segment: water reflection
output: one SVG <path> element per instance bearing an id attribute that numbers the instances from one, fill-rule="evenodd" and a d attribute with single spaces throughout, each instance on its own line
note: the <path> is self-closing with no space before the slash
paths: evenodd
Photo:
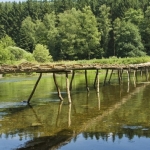
<path id="1" fill-rule="evenodd" d="M 1 101 L 0 106 L 0 146 L 4 142 L 12 140 L 14 144 L 11 143 L 2 145 L 1 149 L 9 149 L 13 148 L 24 149 L 45 149 L 43 150 L 52 149 L 60 149 L 67 148 L 68 145 L 71 149 L 74 147 L 72 141 L 78 145 L 78 137 L 83 136 L 82 141 L 89 139 L 93 139 L 100 140 L 100 142 L 107 141 L 111 138 L 114 143 L 119 139 L 121 142 L 126 138 L 131 141 L 136 139 L 134 137 L 146 138 L 150 138 L 150 119 L 149 115 L 150 111 L 149 91 L 150 85 L 142 83 L 134 85 L 134 83 L 120 85 L 114 84 L 100 88 L 99 94 L 94 90 L 87 92 L 83 84 L 84 80 L 80 82 L 79 86 L 74 85 L 76 90 L 72 90 L 71 95 L 72 103 L 68 105 L 68 98 L 66 92 L 63 93 L 64 101 L 59 102 L 57 98 L 53 87 L 46 87 L 44 86 L 52 85 L 48 78 L 44 78 L 36 92 L 31 105 L 26 105 L 26 103 L 15 101 L 9 101 L 9 99 L 15 99 L 17 91 L 24 82 L 19 84 L 12 84 L 12 87 L 16 89 L 6 98 L 7 102 L 3 100 L 3 96 L 0 96 Z M 7 90 L 5 91 L 7 85 L 3 85 L 0 93 L 7 93 Z M 21 101 L 25 97 L 27 92 L 22 93 Z M 92 147 L 90 146 L 91 140 L 89 144 L 87 149 Z M 32 87 L 28 90 L 30 94 Z M 130 91 L 126 91 L 130 86 Z M 42 94 L 44 93 L 50 93 L 48 94 Z"/>

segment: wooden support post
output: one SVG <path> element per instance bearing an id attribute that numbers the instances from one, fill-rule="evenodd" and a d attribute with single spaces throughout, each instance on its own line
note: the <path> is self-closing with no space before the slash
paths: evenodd
<path id="1" fill-rule="evenodd" d="M 149 76 L 148 69 L 146 66 L 145 68 L 146 80 L 148 81 Z"/>
<path id="2" fill-rule="evenodd" d="M 42 76 L 42 73 L 40 73 L 40 74 L 37 81 L 36 82 L 34 87 L 28 99 L 27 103 L 29 104 L 32 97 L 34 93 L 39 82 Z"/>
<path id="3" fill-rule="evenodd" d="M 140 74 L 142 78 L 142 69 L 141 67 Z"/>
<path id="4" fill-rule="evenodd" d="M 136 79 L 135 81 L 136 77 L 136 71 L 134 69 L 134 74 L 133 79 L 134 83 L 134 87 L 136 87 Z"/>
<path id="5" fill-rule="evenodd" d="M 68 98 L 68 102 L 71 103 L 71 99 L 70 92 L 69 83 L 68 72 L 66 72 L 66 85 Z"/>
<path id="6" fill-rule="evenodd" d="M 70 127 L 71 123 L 71 102 L 68 107 L 69 107 L 68 110 L 68 127 Z"/>
<path id="7" fill-rule="evenodd" d="M 119 86 L 121 82 L 121 71 L 122 70 L 118 69 L 118 76 Z"/>
<path id="8" fill-rule="evenodd" d="M 96 90 L 96 86 L 97 78 L 99 71 L 98 73 L 99 70 L 97 68 L 96 73 L 94 83 L 94 87 Z"/>
<path id="9" fill-rule="evenodd" d="M 99 72 L 97 75 L 97 93 L 99 93 Z"/>
<path id="10" fill-rule="evenodd" d="M 108 83 L 110 84 L 110 81 L 114 70 L 112 69 L 110 76 Z"/>
<path id="11" fill-rule="evenodd" d="M 101 94 L 97 93 L 98 105 L 98 110 L 100 110 L 100 95 Z"/>
<path id="12" fill-rule="evenodd" d="M 129 88 L 130 80 L 129 70 L 127 70 L 128 80 L 128 87 L 127 92 L 129 92 Z"/>
<path id="13" fill-rule="evenodd" d="M 63 102 L 64 101 L 60 101 L 59 108 L 58 107 L 58 112 L 56 122 L 56 126 L 58 126 L 58 122 L 61 111 Z"/>
<path id="14" fill-rule="evenodd" d="M 85 70 L 85 78 L 87 91 L 89 92 L 88 82 L 87 75 L 87 70 Z"/>
<path id="15" fill-rule="evenodd" d="M 103 86 L 105 86 L 108 73 L 108 69 L 106 69 L 106 73 Z"/>
<path id="16" fill-rule="evenodd" d="M 137 68 L 135 73 L 136 79 L 136 83 L 138 81 L 137 74 L 138 73 L 137 70 Z"/>
<path id="17" fill-rule="evenodd" d="M 53 77 L 54 81 L 58 94 L 59 99 L 62 101 L 63 99 L 61 95 L 61 93 L 56 80 L 56 76 L 54 72 L 53 74 Z"/>
<path id="18" fill-rule="evenodd" d="M 122 80 L 123 70 L 124 72 L 123 67 L 120 71 L 120 72 L 121 82 Z"/>
<path id="19" fill-rule="evenodd" d="M 72 83 L 75 75 L 75 71 L 73 70 L 71 79 L 70 84 L 70 92 L 72 89 Z"/>
<path id="20" fill-rule="evenodd" d="M 149 68 L 148 66 L 147 70 L 148 80 L 149 78 Z"/>

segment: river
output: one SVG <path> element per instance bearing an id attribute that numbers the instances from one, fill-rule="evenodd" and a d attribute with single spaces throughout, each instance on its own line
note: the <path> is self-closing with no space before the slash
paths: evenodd
<path id="1" fill-rule="evenodd" d="M 99 149 L 106 150 L 114 150 L 118 149 L 125 150 L 150 150 L 150 108 L 150 85 L 148 81 L 146 81 L 145 77 L 138 76 L 137 82 L 134 82 L 133 77 L 128 84 L 126 75 L 125 74 L 121 85 L 118 84 L 117 75 L 114 74 L 111 81 L 111 85 L 107 84 L 103 87 L 103 78 L 100 78 L 100 91 L 98 94 L 93 87 L 94 78 L 93 74 L 88 74 L 88 79 L 90 92 L 87 92 L 85 84 L 84 74 L 80 73 L 75 76 L 71 93 L 72 104 L 68 104 L 68 99 L 66 90 L 65 75 L 58 74 L 57 79 L 64 101 L 60 102 L 53 79 L 52 74 L 44 75 L 42 78 L 28 106 L 26 102 L 33 88 L 38 76 L 29 76 L 5 77 L 0 79 L 0 150 L 13 150 L 17 149 L 21 150 L 24 149 L 29 150 L 33 149 L 40 150 L 52 150 L 56 149 L 65 150 L 84 150 L 82 149 L 91 150 L 95 150 Z"/>

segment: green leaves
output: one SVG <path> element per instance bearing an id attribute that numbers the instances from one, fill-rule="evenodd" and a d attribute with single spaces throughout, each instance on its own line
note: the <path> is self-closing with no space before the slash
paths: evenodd
<path id="1" fill-rule="evenodd" d="M 119 19 L 116 19 L 114 22 L 114 27 L 115 43 L 115 55 L 118 57 L 132 57 L 143 56 L 145 55 L 144 48 L 143 44 L 142 43 L 140 34 L 137 26 L 136 26 L 130 22 L 128 22 L 122 21 L 121 23 Z"/>
<path id="2" fill-rule="evenodd" d="M 59 31 L 60 39 L 61 46 L 60 46 L 62 57 L 62 59 L 72 59 L 72 60 L 77 58 L 80 59 L 90 59 L 95 52 L 96 47 L 99 46 L 100 34 L 98 31 L 97 27 L 97 23 L 96 19 L 91 10 L 90 7 L 84 7 L 82 11 L 74 9 L 65 12 L 61 14 L 59 14 L 59 23 L 58 27 Z"/>
<path id="3" fill-rule="evenodd" d="M 35 50 L 33 51 L 33 55 L 36 61 L 41 62 L 41 63 L 48 62 L 52 61 L 52 57 L 49 53 L 49 51 L 46 47 L 46 46 L 39 44 L 38 44 L 35 46 Z"/>

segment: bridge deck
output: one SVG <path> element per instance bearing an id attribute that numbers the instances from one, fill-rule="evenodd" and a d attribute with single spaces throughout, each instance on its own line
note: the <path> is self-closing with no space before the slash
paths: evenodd
<path id="1" fill-rule="evenodd" d="M 13 73 L 26 73 L 31 72 L 46 73 L 61 72 L 65 72 L 73 70 L 89 70 L 106 69 L 112 69 L 116 70 L 121 69 L 139 69 L 147 67 L 150 67 L 150 62 L 146 63 L 136 64 L 125 65 L 107 64 L 74 64 L 37 64 L 27 63 L 23 63 L 19 65 L 0 65 L 0 74 Z"/>

